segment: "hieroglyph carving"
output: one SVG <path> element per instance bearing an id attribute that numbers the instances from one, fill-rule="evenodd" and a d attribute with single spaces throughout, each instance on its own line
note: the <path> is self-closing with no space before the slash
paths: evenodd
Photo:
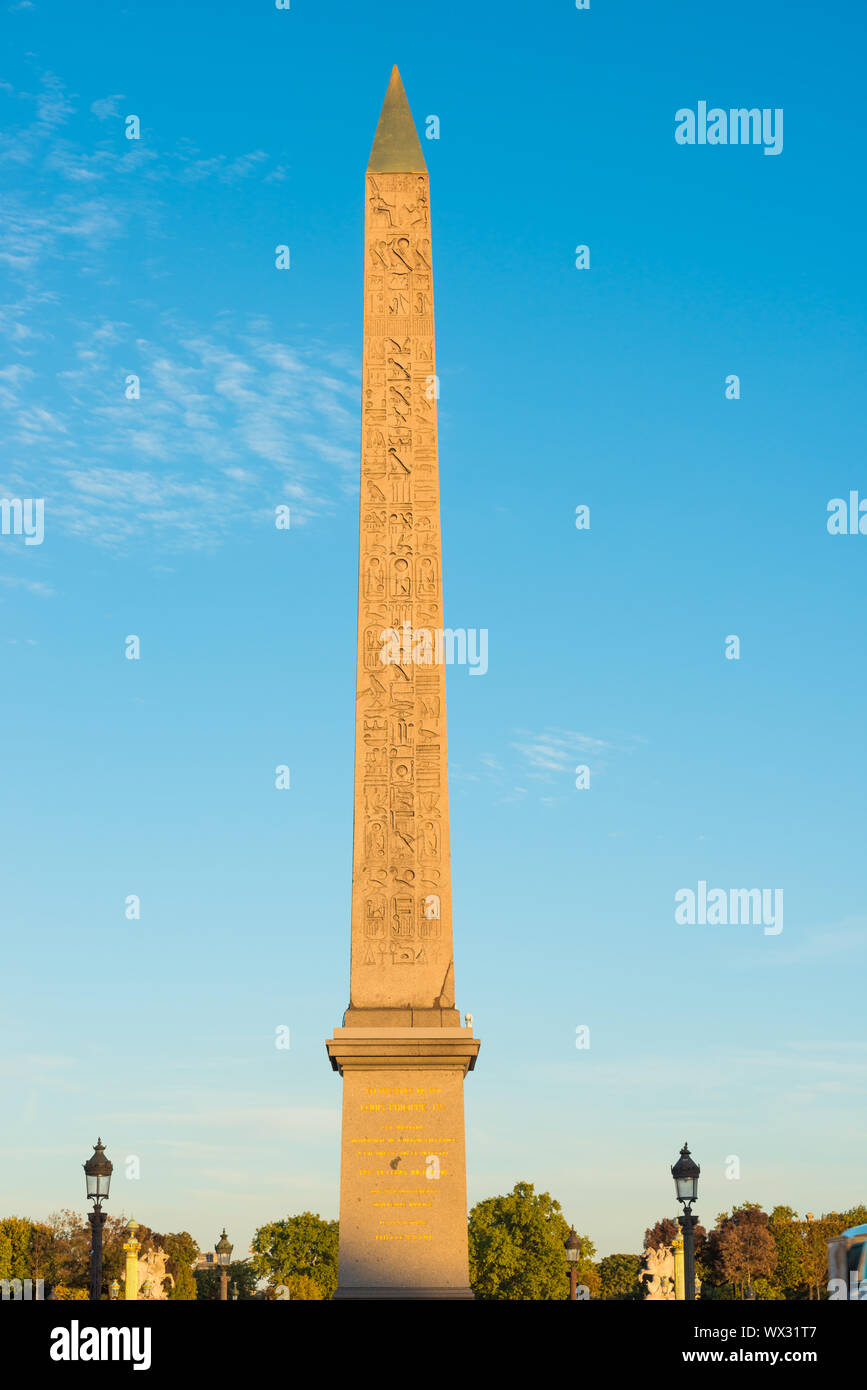
<path id="1" fill-rule="evenodd" d="M 351 1001 L 354 1006 L 453 1007 L 452 937 L 444 666 L 388 657 L 388 630 L 443 628 L 431 241 L 428 174 L 368 171 L 366 178 L 358 656 L 352 933 Z M 424 904 L 436 896 L 439 911 L 434 921 Z"/>

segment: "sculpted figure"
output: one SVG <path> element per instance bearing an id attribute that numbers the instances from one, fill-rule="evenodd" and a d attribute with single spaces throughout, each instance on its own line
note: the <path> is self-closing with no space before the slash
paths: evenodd
<path id="1" fill-rule="evenodd" d="M 675 1294 L 675 1264 L 673 1250 L 664 1246 L 657 1249 L 648 1249 L 645 1254 L 644 1265 L 640 1278 L 647 1281 L 646 1299 L 650 1301 L 674 1300 Z"/>

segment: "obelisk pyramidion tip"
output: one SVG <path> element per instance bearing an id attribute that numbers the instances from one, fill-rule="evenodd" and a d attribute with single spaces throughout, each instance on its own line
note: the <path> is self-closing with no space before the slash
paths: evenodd
<path id="1" fill-rule="evenodd" d="M 426 172 L 426 167 L 419 139 L 398 69 L 395 64 L 392 71 L 381 112 L 367 168 L 372 172 L 397 173 Z"/>

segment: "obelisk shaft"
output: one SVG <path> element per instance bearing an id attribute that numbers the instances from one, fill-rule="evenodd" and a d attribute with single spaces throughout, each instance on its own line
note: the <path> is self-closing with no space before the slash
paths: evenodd
<path id="1" fill-rule="evenodd" d="M 444 664 L 437 660 L 437 635 L 442 633 L 442 574 L 437 446 L 437 382 L 435 365 L 429 179 L 398 75 L 392 76 L 366 176 L 358 659 L 351 971 L 351 1009 L 452 1010 L 454 1003 Z"/>

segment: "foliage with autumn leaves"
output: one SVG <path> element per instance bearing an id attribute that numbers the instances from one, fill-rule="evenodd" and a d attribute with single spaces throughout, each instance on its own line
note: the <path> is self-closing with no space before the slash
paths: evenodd
<path id="1" fill-rule="evenodd" d="M 746 1202 L 718 1215 L 715 1227 L 708 1233 L 700 1226 L 696 1227 L 696 1273 L 702 1284 L 702 1299 L 742 1299 L 749 1287 L 757 1300 L 799 1301 L 827 1297 L 827 1242 L 849 1227 L 867 1224 L 867 1207 L 860 1205 L 841 1212 L 832 1212 L 816 1217 L 809 1213 L 803 1218 L 790 1206 L 778 1205 L 767 1214 L 758 1203 Z M 676 1221 L 667 1217 L 645 1232 L 645 1250 L 670 1244 L 677 1231 Z"/>
<path id="2" fill-rule="evenodd" d="M 695 1227 L 696 1272 L 702 1284 L 702 1299 L 739 1299 L 749 1287 L 757 1299 L 787 1301 L 827 1297 L 827 1242 L 850 1226 L 867 1224 L 867 1206 L 802 1218 L 790 1207 L 780 1205 L 767 1214 L 759 1204 L 747 1202 L 719 1214 L 712 1230 Z M 470 1282 L 477 1300 L 556 1300 L 569 1298 L 569 1269 L 563 1248 L 570 1229 L 559 1202 L 527 1182 L 518 1182 L 510 1193 L 478 1202 L 470 1213 L 468 1231 Z M 239 1297 L 289 1298 L 296 1301 L 332 1299 L 337 1285 L 338 1223 L 307 1212 L 265 1224 L 254 1234 L 251 1259 L 229 1269 Z M 64 1210 L 39 1223 L 15 1216 L 0 1220 L 0 1279 L 43 1278 L 61 1298 L 87 1298 L 91 1227 L 80 1214 Z M 581 1234 L 577 1275 L 582 1298 L 628 1301 L 645 1297 L 640 1275 L 643 1255 L 619 1252 L 595 1261 L 595 1245 Z M 199 1247 L 187 1232 L 161 1235 L 142 1225 L 136 1230 L 144 1252 L 153 1245 L 165 1251 L 174 1282 L 166 1296 L 177 1301 L 218 1297 L 218 1271 L 190 1271 Z M 123 1219 L 108 1216 L 104 1230 L 104 1272 L 106 1284 L 122 1277 L 125 1259 L 122 1246 L 129 1234 Z M 679 1230 L 675 1219 L 666 1216 L 645 1232 L 644 1250 L 671 1244 Z M 255 1291 L 259 1279 L 268 1283 L 264 1295 Z"/>
<path id="3" fill-rule="evenodd" d="M 59 1299 L 79 1299 L 88 1297 L 90 1270 L 91 1226 L 82 1214 L 67 1209 L 53 1214 L 44 1223 L 16 1216 L 0 1219 L 0 1279 L 43 1279 Z M 179 1301 L 196 1300 L 196 1283 L 190 1268 L 200 1249 L 188 1232 L 161 1234 L 139 1224 L 136 1232 L 143 1256 L 151 1248 L 159 1248 L 167 1254 L 166 1270 L 172 1281 L 166 1292 L 167 1299 Z M 103 1275 L 106 1288 L 115 1280 L 122 1284 L 126 1258 L 122 1246 L 130 1238 L 125 1218 L 107 1215 L 103 1231 Z"/>

